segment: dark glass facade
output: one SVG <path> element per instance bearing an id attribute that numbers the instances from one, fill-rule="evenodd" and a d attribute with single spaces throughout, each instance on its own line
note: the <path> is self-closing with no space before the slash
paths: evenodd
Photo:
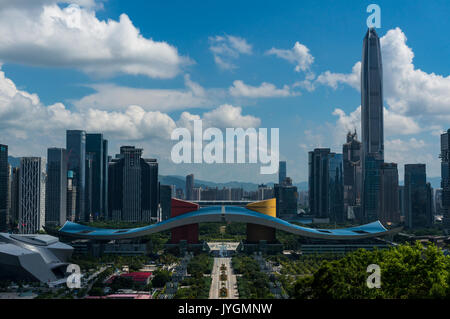
<path id="1" fill-rule="evenodd" d="M 8 203 L 8 192 L 9 183 L 8 160 L 8 146 L 6 145 L 0 144 L 0 231 L 6 231 L 7 225 Z"/>
<path id="2" fill-rule="evenodd" d="M 172 191 L 172 187 L 169 185 L 160 185 L 160 190 L 159 194 L 160 198 L 159 200 L 161 209 L 161 220 L 165 220 L 170 218 L 171 216 L 171 205 Z"/>
<path id="3" fill-rule="evenodd" d="M 404 189 L 404 203 L 406 218 L 406 227 L 411 228 L 423 228 L 430 227 L 433 221 L 432 210 L 430 206 L 429 192 L 426 180 L 426 169 L 425 164 L 405 164 Z"/>
<path id="4" fill-rule="evenodd" d="M 329 185 L 328 190 L 328 217 L 333 221 L 338 222 L 342 222 L 345 220 L 344 211 L 344 195 L 343 172 L 343 158 L 342 154 L 329 153 L 328 158 L 328 174 L 329 178 L 328 181 Z"/>
<path id="5" fill-rule="evenodd" d="M 68 169 L 73 171 L 74 176 L 73 181 L 77 191 L 76 196 L 77 200 L 76 209 L 76 220 L 80 220 L 84 221 L 87 217 L 85 213 L 85 181 L 86 143 L 86 135 L 85 131 L 79 130 L 67 130 L 66 135 L 66 148 L 68 155 Z"/>
<path id="6" fill-rule="evenodd" d="M 158 178 L 158 164 L 156 159 L 142 159 L 142 149 L 137 149 L 133 146 L 122 146 L 118 155 L 109 164 L 108 180 L 109 218 L 115 220 L 119 220 L 135 222 L 155 220 L 157 218 L 159 195 Z"/>
<path id="7" fill-rule="evenodd" d="M 107 194 L 107 179 L 108 145 L 108 141 L 103 138 L 103 134 L 97 133 L 86 133 L 86 153 L 90 153 L 92 157 L 92 191 L 91 198 L 92 206 L 90 214 L 96 219 L 106 216 L 107 206 Z"/>
<path id="8" fill-rule="evenodd" d="M 278 183 L 281 184 L 286 179 L 287 175 L 286 161 L 280 161 L 279 164 L 279 178 Z"/>
<path id="9" fill-rule="evenodd" d="M 441 186 L 442 190 L 441 199 L 441 203 L 443 215 L 443 224 L 446 229 L 450 229 L 450 171 L 449 167 L 450 161 L 450 141 L 449 137 L 450 133 L 450 129 L 445 133 L 441 135 L 441 151 L 440 155 L 441 161 Z"/>
<path id="10" fill-rule="evenodd" d="M 45 225 L 58 225 L 62 226 L 66 220 L 67 214 L 67 154 L 65 149 L 59 148 L 49 148 L 47 154 L 47 173 L 46 192 L 45 221 Z"/>
<path id="11" fill-rule="evenodd" d="M 193 196 L 194 180 L 194 175 L 192 174 L 186 176 L 186 188 L 185 192 L 186 200 L 193 200 Z"/>
<path id="12" fill-rule="evenodd" d="M 329 201 L 329 191 L 328 156 L 330 153 L 330 148 L 318 148 L 308 154 L 309 177 L 308 180 L 310 213 L 318 218 L 327 218 L 329 209 L 328 205 Z"/>

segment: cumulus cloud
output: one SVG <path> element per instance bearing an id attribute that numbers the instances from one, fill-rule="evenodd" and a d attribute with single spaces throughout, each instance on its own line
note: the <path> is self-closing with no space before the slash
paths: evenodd
<path id="1" fill-rule="evenodd" d="M 253 86 L 245 84 L 242 80 L 237 80 L 233 82 L 233 85 L 229 89 L 230 95 L 237 97 L 261 98 L 278 97 L 286 97 L 300 94 L 297 92 L 293 92 L 288 85 L 284 85 L 281 89 L 277 88 L 271 83 L 264 82 L 259 86 Z"/>
<path id="2" fill-rule="evenodd" d="M 339 84 L 346 84 L 360 91 L 361 64 L 361 62 L 356 62 L 352 69 L 352 72 L 348 74 L 340 73 L 334 73 L 327 71 L 321 74 L 317 77 L 316 82 L 332 87 L 333 89 L 337 89 Z"/>
<path id="3" fill-rule="evenodd" d="M 384 97 L 389 107 L 388 112 L 391 118 L 398 119 L 399 123 L 407 121 L 413 127 L 409 130 L 411 134 L 417 132 L 417 128 L 412 122 L 416 122 L 418 126 L 431 127 L 435 128 L 446 124 L 450 118 L 447 114 L 450 110 L 450 76 L 444 76 L 425 72 L 416 67 L 413 62 L 414 54 L 412 49 L 406 45 L 407 38 L 399 27 L 388 31 L 384 36 L 380 38 L 383 62 Z M 357 62 L 353 67 L 351 73 L 345 74 L 327 71 L 318 76 L 316 82 L 327 85 L 335 89 L 341 84 L 346 84 L 360 91 L 360 77 L 361 63 Z"/>
<path id="4" fill-rule="evenodd" d="M 138 105 L 124 105 L 121 110 L 110 111 L 94 108 L 78 109 L 72 110 L 61 103 L 46 105 L 41 102 L 37 94 L 31 94 L 18 88 L 12 80 L 6 77 L 4 72 L 0 68 L 0 127 L 2 132 L 0 143 L 10 144 L 12 153 L 17 156 L 35 155 L 45 156 L 46 148 L 52 146 L 63 146 L 66 129 L 81 129 L 91 132 L 102 132 L 112 143 L 112 148 L 131 142 L 145 147 L 153 157 L 156 153 L 160 158 L 168 159 L 171 145 L 170 138 L 172 131 L 177 127 L 191 127 L 193 119 L 202 119 L 205 127 L 216 127 L 220 128 L 233 127 L 259 127 L 260 119 L 251 115 L 243 115 L 241 107 L 225 104 L 199 115 L 183 112 L 177 122 L 169 114 L 158 111 L 148 111 Z"/>
<path id="5" fill-rule="evenodd" d="M 269 55 L 274 55 L 282 59 L 284 59 L 291 63 L 296 65 L 294 70 L 298 72 L 303 71 L 308 71 L 310 67 L 314 61 L 314 57 L 310 53 L 309 49 L 304 45 L 298 42 L 296 42 L 293 48 L 288 50 L 282 49 L 272 48 L 265 53 Z"/>
<path id="6" fill-rule="evenodd" d="M 238 58 L 241 54 L 250 55 L 252 54 L 252 46 L 248 44 L 246 40 L 236 36 L 226 35 L 222 36 L 209 37 L 210 46 L 209 49 L 213 54 L 215 62 L 221 69 L 226 70 L 231 70 L 237 68 L 233 61 Z"/>
<path id="7" fill-rule="evenodd" d="M 386 136 L 397 135 L 407 135 L 420 133 L 422 130 L 418 123 L 412 118 L 392 112 L 384 107 L 383 113 L 385 134 Z M 332 114 L 338 116 L 337 125 L 338 127 L 343 129 L 345 132 L 355 130 L 360 131 L 361 123 L 361 106 L 358 106 L 355 111 L 351 112 L 347 115 L 342 109 L 336 108 Z"/>
<path id="8" fill-rule="evenodd" d="M 79 110 L 88 109 L 92 107 L 103 110 L 118 110 L 122 109 L 124 105 L 134 104 L 139 105 L 148 111 L 150 110 L 169 111 L 188 108 L 203 107 L 211 107 L 224 97 L 225 93 L 223 89 L 206 89 L 190 79 L 189 75 L 185 75 L 185 88 L 175 89 L 151 89 L 133 88 L 121 86 L 112 83 L 106 84 L 96 84 L 88 86 L 95 90 L 95 92 L 72 102 Z"/>
<path id="9" fill-rule="evenodd" d="M 248 128 L 252 127 L 254 128 L 259 127 L 261 123 L 260 119 L 251 115 L 243 115 L 241 107 L 228 104 L 224 104 L 214 109 L 202 114 L 202 116 L 189 113 L 190 112 L 183 112 L 180 117 L 179 121 L 176 122 L 179 127 L 185 127 L 189 129 L 193 129 L 192 121 L 200 119 L 203 121 L 203 127 L 216 127 L 221 129 L 228 128 Z"/>
<path id="10" fill-rule="evenodd" d="M 33 139 L 45 139 L 59 136 L 65 129 L 74 128 L 81 128 L 91 131 L 101 131 L 111 136 L 115 136 L 123 140 L 137 140 L 150 137 L 169 138 L 171 130 L 175 128 L 175 122 L 166 114 L 159 112 L 146 112 L 141 106 L 128 106 L 124 112 L 109 112 L 92 108 L 84 111 L 78 112 L 70 111 L 62 102 L 47 106 L 41 103 L 38 96 L 18 89 L 12 80 L 6 78 L 4 72 L 0 70 L 0 126 L 2 130 L 2 138 L 15 140 L 19 139 L 29 145 L 33 145 Z M 42 147 L 42 141 L 38 144 Z"/>
<path id="11" fill-rule="evenodd" d="M 99 20 L 91 8 L 96 2 L 86 0 L 74 1 L 64 1 L 73 3 L 63 8 L 57 5 L 55 1 L 49 1 L 40 0 L 41 7 L 32 10 L 20 8 L 20 1 L 16 6 L 0 4 L 0 59 L 4 61 L 37 66 L 62 67 L 77 68 L 87 73 L 99 76 L 109 76 L 120 73 L 136 75 L 140 74 L 154 78 L 171 78 L 177 75 L 182 67 L 192 62 L 189 58 L 179 55 L 177 48 L 165 42 L 144 37 L 126 14 L 121 14 L 118 21 L 110 19 L 106 20 Z M 73 2 L 84 5 L 82 8 Z"/>

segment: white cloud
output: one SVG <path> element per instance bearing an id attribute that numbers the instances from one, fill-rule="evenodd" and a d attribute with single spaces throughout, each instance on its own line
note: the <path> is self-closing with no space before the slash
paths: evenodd
<path id="1" fill-rule="evenodd" d="M 119 20 L 99 20 L 91 7 L 96 3 L 86 0 L 76 2 L 84 4 L 84 8 L 74 4 L 61 8 L 53 1 L 46 1 L 40 0 L 41 7 L 32 10 L 24 9 L 19 6 L 4 6 L 0 11 L 0 59 L 4 61 L 30 65 L 56 67 L 66 67 L 77 68 L 87 73 L 97 76 L 109 76 L 119 73 L 138 75 L 144 75 L 154 78 L 171 78 L 177 75 L 183 66 L 192 62 L 187 58 L 180 55 L 175 47 L 165 42 L 143 37 L 126 14 L 121 14 Z"/>
<path id="2" fill-rule="evenodd" d="M 160 158 L 165 168 L 175 169 L 174 164 L 170 162 L 170 150 L 174 144 L 170 139 L 171 132 L 177 127 L 190 127 L 193 119 L 202 119 L 205 127 L 216 127 L 220 128 L 233 127 L 258 127 L 261 123 L 260 119 L 251 115 L 243 115 L 241 107 L 225 104 L 199 115 L 183 112 L 177 122 L 168 114 L 157 111 L 146 111 L 143 107 L 136 105 L 125 106 L 123 111 L 112 111 L 89 108 L 77 110 L 71 110 L 61 103 L 56 103 L 52 105 L 44 105 L 36 94 L 32 94 L 18 89 L 12 80 L 6 77 L 4 72 L 0 70 L 0 143 L 9 144 L 11 155 L 18 156 L 46 156 L 46 148 L 53 146 L 65 147 L 65 130 L 70 129 L 81 129 L 91 132 L 102 132 L 110 142 L 110 155 L 118 151 L 120 145 L 132 143 L 145 149 L 145 155 Z M 184 166 L 177 169 L 191 169 L 193 168 Z"/>
<path id="3" fill-rule="evenodd" d="M 437 158 L 438 148 L 433 144 L 427 143 L 422 139 L 412 138 L 406 139 L 389 139 L 385 141 L 385 162 L 393 162 L 398 164 L 399 176 L 400 181 L 404 179 L 404 165 L 409 164 L 426 163 L 427 177 L 440 176 L 440 162 Z M 438 143 L 438 138 L 437 140 L 436 146 Z"/>
<path id="4" fill-rule="evenodd" d="M 388 110 L 389 109 L 384 108 L 383 113 L 384 122 L 385 136 L 400 135 L 407 135 L 420 133 L 422 130 L 421 128 L 413 118 L 398 114 Z M 361 106 L 358 106 L 355 111 L 352 112 L 347 115 L 342 109 L 336 108 L 332 114 L 338 116 L 337 124 L 338 128 L 342 129 L 346 132 L 350 130 L 351 132 L 355 129 L 360 132 L 361 124 Z"/>
<path id="5" fill-rule="evenodd" d="M 228 128 L 248 128 L 252 127 L 254 128 L 259 127 L 261 123 L 260 119 L 251 115 L 243 115 L 241 107 L 228 104 L 224 104 L 214 109 L 202 114 L 202 116 L 189 113 L 185 111 L 181 114 L 180 118 L 177 122 L 177 127 L 185 127 L 191 130 L 193 129 L 192 121 L 200 119 L 203 121 L 203 127 L 216 127 L 221 129 Z"/>
<path id="6" fill-rule="evenodd" d="M 237 80 L 233 82 L 233 85 L 229 89 L 230 95 L 237 97 L 261 98 L 276 97 L 286 97 L 300 94 L 297 92 L 293 92 L 288 85 L 284 85 L 282 88 L 278 89 L 274 85 L 270 83 L 264 82 L 259 86 L 253 86 L 245 84 L 242 80 Z"/>
<path id="7" fill-rule="evenodd" d="M 360 91 L 361 62 L 356 62 L 352 69 L 352 73 L 348 74 L 338 73 L 332 73 L 329 71 L 324 72 L 317 77 L 316 82 L 332 87 L 333 89 L 337 89 L 338 85 L 342 83 L 350 86 Z"/>
<path id="8" fill-rule="evenodd" d="M 170 111 L 180 109 L 199 107 L 211 107 L 224 97 L 225 93 L 222 89 L 205 89 L 197 83 L 191 80 L 189 75 L 185 75 L 185 89 L 146 89 L 125 87 L 112 84 L 97 84 L 89 86 L 96 91 L 72 103 L 79 109 L 87 109 L 92 107 L 103 110 L 121 110 L 124 106 L 133 104 L 139 105 L 149 112 L 149 110 Z"/>
<path id="9" fill-rule="evenodd" d="M 293 48 L 288 50 L 282 49 L 273 48 L 267 51 L 266 54 L 273 55 L 286 60 L 291 63 L 296 65 L 294 70 L 298 72 L 303 71 L 308 71 L 310 67 L 314 61 L 314 57 L 310 53 L 308 48 L 304 45 L 298 42 L 296 42 Z"/>
<path id="10" fill-rule="evenodd" d="M 387 103 L 389 116 L 393 118 L 393 122 L 411 126 L 408 130 L 405 126 L 406 131 L 413 133 L 419 132 L 418 127 L 423 127 L 429 129 L 448 125 L 450 106 L 450 76 L 444 76 L 433 73 L 427 73 L 417 68 L 413 63 L 414 54 L 412 50 L 406 43 L 407 38 L 400 28 L 390 29 L 380 40 L 383 63 L 383 78 L 384 98 Z M 327 71 L 317 78 L 316 83 L 324 84 L 336 89 L 339 84 L 346 84 L 360 91 L 360 75 L 361 63 L 357 62 L 353 67 L 352 72 L 348 74 L 334 73 Z"/>
<path id="11" fill-rule="evenodd" d="M 213 53 L 215 62 L 221 69 L 226 70 L 232 70 L 238 67 L 232 62 L 242 54 L 248 55 L 252 55 L 252 46 L 248 44 L 246 40 L 236 36 L 227 35 L 223 36 L 217 36 L 209 38 L 210 44 L 210 51 Z"/>
<path id="12" fill-rule="evenodd" d="M 255 128 L 259 126 L 261 123 L 260 119 L 250 115 L 242 115 L 242 107 L 233 106 L 228 104 L 224 104 L 215 109 L 210 111 L 203 114 L 203 119 L 206 123 L 207 126 L 212 126 L 220 128 L 234 127 L 239 128 L 247 128 L 251 127 Z"/>

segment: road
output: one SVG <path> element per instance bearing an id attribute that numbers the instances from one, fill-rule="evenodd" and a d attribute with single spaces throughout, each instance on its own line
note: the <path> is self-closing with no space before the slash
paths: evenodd
<path id="1" fill-rule="evenodd" d="M 237 281 L 236 277 L 233 273 L 231 265 L 231 257 L 218 257 L 214 259 L 214 263 L 212 273 L 211 275 L 212 279 L 209 297 L 209 299 L 238 299 Z M 225 282 L 225 286 L 228 291 L 227 297 L 219 297 L 220 288 L 222 287 L 220 277 L 221 272 L 220 268 L 223 263 L 226 267 L 227 280 Z"/>

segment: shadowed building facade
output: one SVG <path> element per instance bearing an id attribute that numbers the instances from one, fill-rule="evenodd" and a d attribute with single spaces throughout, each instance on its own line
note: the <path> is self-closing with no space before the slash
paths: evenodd
<path id="1" fill-rule="evenodd" d="M 449 128 L 446 133 L 442 134 L 440 138 L 441 146 L 440 159 L 441 157 L 441 185 L 442 191 L 441 198 L 441 202 L 443 213 L 443 224 L 446 229 L 450 229 L 450 164 L 450 138 L 449 140 L 450 132 Z"/>
<path id="2" fill-rule="evenodd" d="M 8 172 L 8 146 L 0 144 L 0 231 L 6 231 L 7 226 L 8 200 L 9 173 Z"/>
<path id="3" fill-rule="evenodd" d="M 76 204 L 76 220 L 86 221 L 88 218 L 85 213 L 85 185 L 86 187 L 85 179 L 86 175 L 85 171 L 86 159 L 86 135 L 85 131 L 79 130 L 66 130 L 66 148 L 68 155 L 68 170 L 73 171 L 73 181 L 77 191 L 76 196 L 77 203 Z"/>
<path id="4" fill-rule="evenodd" d="M 46 186 L 45 225 L 63 225 L 67 218 L 67 154 L 65 149 L 59 148 L 49 148 L 47 155 L 47 179 Z"/>
<path id="5" fill-rule="evenodd" d="M 426 181 L 426 168 L 425 164 L 405 164 L 404 188 L 405 212 L 406 227 L 411 228 L 424 228 L 432 226 L 433 219 L 431 203 L 431 195 L 430 186 Z"/>
<path id="6" fill-rule="evenodd" d="M 138 149 L 133 146 L 122 146 L 118 155 L 109 164 L 108 182 L 109 196 L 109 217 L 113 220 L 119 220 L 131 222 L 135 222 L 150 221 L 157 218 L 159 185 L 158 184 L 158 164 L 155 159 L 146 159 L 142 158 L 142 149 Z"/>
<path id="7" fill-rule="evenodd" d="M 362 144 L 357 138 L 356 129 L 354 133 L 348 132 L 347 137 L 347 141 L 343 146 L 343 172 L 344 194 L 344 213 L 347 218 L 361 220 L 361 211 L 360 206 L 361 202 L 362 182 L 361 152 Z"/>
<path id="8" fill-rule="evenodd" d="M 99 133 L 88 133 L 86 136 L 86 153 L 91 155 L 90 161 L 91 167 L 90 178 L 92 182 L 91 190 L 89 194 L 91 203 L 90 205 L 91 213 L 95 219 L 107 215 L 107 179 L 108 145 L 108 141 L 103 138 L 103 134 Z"/>

